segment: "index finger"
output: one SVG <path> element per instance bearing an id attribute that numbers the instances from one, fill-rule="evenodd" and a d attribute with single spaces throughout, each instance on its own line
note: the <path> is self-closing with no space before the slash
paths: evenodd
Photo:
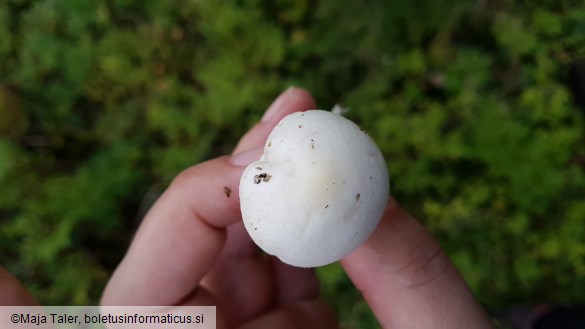
<path id="1" fill-rule="evenodd" d="M 157 201 L 145 217 L 138 230 L 126 255 L 115 271 L 107 285 L 102 298 L 102 304 L 109 305 L 176 305 L 188 295 L 192 293 L 200 279 L 212 265 L 216 256 L 222 248 L 225 240 L 225 226 L 239 219 L 239 207 L 237 198 L 239 179 L 244 168 L 235 164 L 230 157 L 225 156 L 202 163 L 186 170 L 174 179 L 170 186 Z"/>

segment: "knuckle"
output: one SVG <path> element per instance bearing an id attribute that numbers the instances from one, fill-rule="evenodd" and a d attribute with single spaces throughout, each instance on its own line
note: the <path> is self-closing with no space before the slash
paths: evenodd
<path id="1" fill-rule="evenodd" d="M 396 271 L 401 284 L 402 285 L 409 288 L 415 288 L 427 285 L 432 283 L 439 278 L 451 267 L 449 259 L 437 241 L 429 235 L 422 241 L 414 246 L 409 254 L 408 261 Z"/>

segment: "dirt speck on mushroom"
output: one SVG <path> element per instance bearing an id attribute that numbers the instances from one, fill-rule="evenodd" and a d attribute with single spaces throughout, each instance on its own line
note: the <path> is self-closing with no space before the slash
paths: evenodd
<path id="1" fill-rule="evenodd" d="M 262 173 L 258 175 L 255 175 L 254 178 L 254 184 L 258 184 L 262 182 L 269 182 L 272 177 L 272 176 L 266 173 Z"/>
<path id="2" fill-rule="evenodd" d="M 231 189 L 229 187 L 225 186 L 224 187 L 224 192 L 227 198 L 228 196 L 228 199 L 231 195 Z"/>

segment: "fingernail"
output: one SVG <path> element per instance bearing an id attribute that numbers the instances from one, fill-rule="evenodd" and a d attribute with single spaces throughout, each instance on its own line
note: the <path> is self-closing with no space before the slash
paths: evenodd
<path id="1" fill-rule="evenodd" d="M 291 86 L 278 96 L 268 109 L 264 114 L 261 120 L 262 122 L 266 122 L 273 118 L 276 113 L 278 113 L 282 106 L 288 102 L 295 89 L 295 87 Z"/>
<path id="2" fill-rule="evenodd" d="M 263 147 L 257 147 L 252 149 L 251 149 L 244 151 L 243 151 L 232 156 L 231 155 L 230 161 L 233 165 L 240 166 L 246 166 L 253 162 L 258 160 L 262 154 L 263 150 Z"/>

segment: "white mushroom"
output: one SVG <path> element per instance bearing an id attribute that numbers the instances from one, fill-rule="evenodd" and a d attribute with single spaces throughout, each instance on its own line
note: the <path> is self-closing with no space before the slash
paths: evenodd
<path id="1" fill-rule="evenodd" d="M 286 263 L 301 267 L 316 267 L 337 261 L 355 249 L 369 237 L 379 222 L 389 197 L 389 184 L 387 167 L 382 154 L 370 137 L 354 123 L 343 117 L 327 111 L 313 110 L 289 114 L 273 129 L 267 140 L 262 157 L 247 167 L 240 181 L 240 197 L 242 214 L 245 227 L 256 244 L 269 254 L 276 256 Z"/>

